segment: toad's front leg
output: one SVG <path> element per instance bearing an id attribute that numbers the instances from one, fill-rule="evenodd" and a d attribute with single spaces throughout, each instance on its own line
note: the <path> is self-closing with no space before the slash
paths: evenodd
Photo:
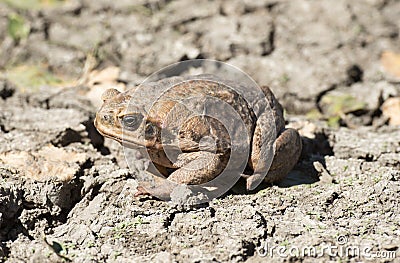
<path id="1" fill-rule="evenodd" d="M 197 185 L 209 182 L 221 173 L 225 166 L 221 156 L 222 155 L 204 151 L 197 151 L 199 152 L 183 153 L 179 155 L 174 165 L 177 169 L 166 179 L 148 172 L 149 180 L 141 183 L 136 194 L 136 196 L 147 194 L 163 199 L 170 199 L 170 194 L 178 184 Z"/>
<path id="2" fill-rule="evenodd" d="M 197 152 L 183 153 L 179 155 L 176 163 L 173 165 L 179 168 L 171 174 L 168 178 L 168 180 L 176 183 L 181 184 L 196 185 L 205 183 L 213 179 L 224 169 L 224 165 L 221 159 L 222 155 L 204 151 L 199 151 Z"/>

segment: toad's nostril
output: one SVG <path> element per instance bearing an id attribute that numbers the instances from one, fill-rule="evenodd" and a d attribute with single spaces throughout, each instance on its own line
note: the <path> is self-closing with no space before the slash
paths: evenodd
<path id="1" fill-rule="evenodd" d="M 112 124 L 113 124 L 113 119 L 111 115 L 102 115 L 101 118 L 103 123 Z"/>

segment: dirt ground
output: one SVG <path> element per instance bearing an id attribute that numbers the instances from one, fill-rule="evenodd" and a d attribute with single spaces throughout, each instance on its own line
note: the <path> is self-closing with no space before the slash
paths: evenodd
<path id="1" fill-rule="evenodd" d="M 246 1 L 170 0 L 107 1 L 71 0 L 0 1 L 0 262 L 298 262 L 313 262 L 317 260 L 328 262 L 400 262 L 400 0 L 281 1 L 275 0 Z M 135 198 L 138 174 L 143 170 L 144 160 L 138 158 L 134 168 L 128 169 L 122 147 L 118 143 L 101 137 L 92 125 L 102 91 L 110 87 L 125 89 L 134 86 L 156 71 L 175 62 L 201 58 L 220 60 L 239 67 L 260 84 L 268 84 L 284 107 L 288 126 L 300 130 L 304 148 L 299 162 L 284 181 L 250 194 L 229 193 L 208 203 L 193 206 L 161 201 L 149 197 Z"/>

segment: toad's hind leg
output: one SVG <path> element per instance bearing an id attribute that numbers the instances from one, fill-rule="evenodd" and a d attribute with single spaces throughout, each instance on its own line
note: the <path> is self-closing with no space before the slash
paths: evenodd
<path id="1" fill-rule="evenodd" d="M 302 146 L 300 137 L 297 131 L 292 129 L 284 129 L 285 126 L 282 107 L 268 87 L 262 86 L 261 88 L 269 105 L 263 113 L 261 113 L 257 120 L 256 126 L 254 131 L 249 165 L 253 170 L 255 174 L 248 176 L 243 176 L 247 179 L 246 186 L 247 190 L 254 190 L 262 180 L 266 182 L 271 183 L 281 180 L 293 167 L 296 163 L 300 155 Z M 273 158 L 271 151 L 272 147 L 275 149 Z M 273 159 L 271 164 L 271 157 Z"/>
<path id="2" fill-rule="evenodd" d="M 255 189 L 262 179 L 264 177 L 264 182 L 273 183 L 282 180 L 289 172 L 294 166 L 297 162 L 301 153 L 302 145 L 300 136 L 296 130 L 292 129 L 285 129 L 277 138 L 274 143 L 275 150 L 273 160 L 268 172 L 265 177 L 265 170 L 261 172 L 256 169 L 253 174 L 247 178 L 246 186 L 247 190 L 251 190 Z M 255 158 L 252 162 L 256 163 L 263 162 L 263 156 L 251 156 Z M 266 168 L 262 164 L 261 165 L 262 168 Z"/>

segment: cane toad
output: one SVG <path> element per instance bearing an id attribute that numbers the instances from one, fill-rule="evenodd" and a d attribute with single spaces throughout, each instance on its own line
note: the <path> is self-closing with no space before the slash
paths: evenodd
<path id="1" fill-rule="evenodd" d="M 285 129 L 282 107 L 267 86 L 260 87 L 261 99 L 248 100 L 240 92 L 239 84 L 210 75 L 198 75 L 196 76 L 167 78 L 154 83 L 148 83 L 122 93 L 113 88 L 108 90 L 101 96 L 104 103 L 96 114 L 95 125 L 98 131 L 103 135 L 118 141 L 125 146 L 133 148 L 146 149 L 151 160 L 169 182 L 191 185 L 201 184 L 216 178 L 226 166 L 232 152 L 233 138 L 237 132 L 248 136 L 239 143 L 248 145 L 248 152 L 244 151 L 241 155 L 245 161 L 247 174 L 241 174 L 247 181 L 247 190 L 253 189 L 259 184 L 260 178 L 271 183 L 281 180 L 291 170 L 298 160 L 302 146 L 300 137 L 297 131 L 292 129 Z M 241 130 L 235 126 L 228 131 L 229 125 L 237 115 L 243 126 Z M 274 147 L 273 159 L 262 146 L 268 143 Z M 139 194 L 147 193 L 144 188 L 139 187 Z M 210 109 L 211 105 L 216 105 L 213 113 Z M 214 98 L 218 103 L 210 103 Z M 225 105 L 225 109 L 220 110 L 221 105 Z M 212 116 L 214 113 L 221 116 Z M 232 114 L 226 113 L 232 110 Z"/>

